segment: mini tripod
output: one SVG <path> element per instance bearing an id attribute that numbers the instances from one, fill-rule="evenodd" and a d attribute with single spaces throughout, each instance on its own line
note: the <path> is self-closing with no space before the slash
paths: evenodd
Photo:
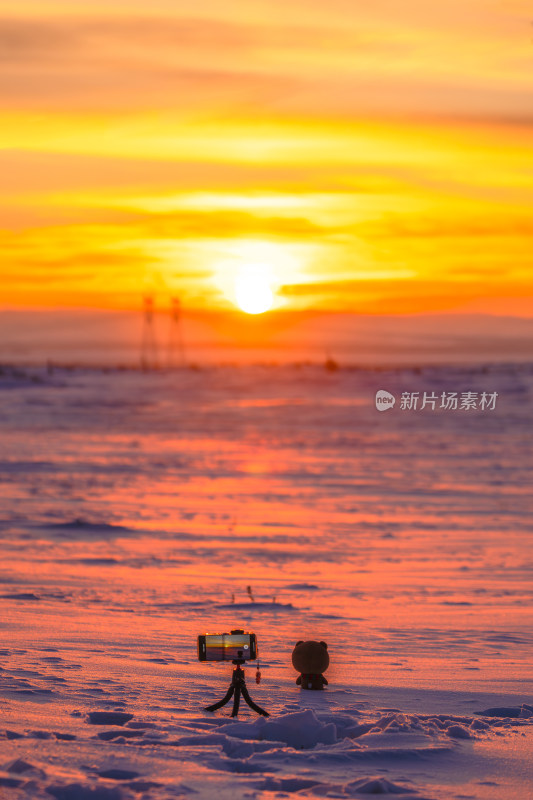
<path id="1" fill-rule="evenodd" d="M 226 694 L 222 700 L 205 708 L 206 711 L 214 711 L 228 703 L 233 695 L 233 708 L 231 716 L 235 718 L 238 714 L 241 694 L 249 707 L 257 713 L 268 718 L 269 714 L 255 703 L 251 698 L 246 687 L 244 670 L 241 668 L 241 664 L 245 663 L 243 659 L 237 659 L 231 662 L 237 666 L 234 669 L 231 684 Z"/>

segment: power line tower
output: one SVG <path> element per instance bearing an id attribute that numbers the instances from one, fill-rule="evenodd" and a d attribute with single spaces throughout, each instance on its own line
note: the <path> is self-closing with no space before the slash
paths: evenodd
<path id="1" fill-rule="evenodd" d="M 154 301 L 152 296 L 147 295 L 143 297 L 144 311 L 144 317 L 141 350 L 141 368 L 145 371 L 152 369 L 157 369 L 158 365 L 157 348 L 154 326 Z"/>
<path id="2" fill-rule="evenodd" d="M 171 306 L 170 325 L 167 358 L 167 366 L 171 368 L 177 365 L 181 366 L 185 366 L 185 352 L 182 327 L 182 319 L 181 304 L 179 298 L 173 297 L 171 300 Z"/>

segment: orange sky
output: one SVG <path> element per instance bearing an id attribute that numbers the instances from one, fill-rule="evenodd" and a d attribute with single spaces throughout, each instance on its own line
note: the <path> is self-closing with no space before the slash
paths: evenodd
<path id="1" fill-rule="evenodd" d="M 187 309 L 223 311 L 234 307 L 236 275 L 258 266 L 267 270 L 277 309 L 368 313 L 467 312 L 532 316 L 533 94 L 531 6 L 521 0 L 452 0 L 437 4 L 419 0 L 376 0 L 370 5 L 347 0 L 304 0 L 184 3 L 179 0 L 101 0 L 0 2 L 1 102 L 0 110 L 1 306 L 5 308 L 43 307 L 138 308 L 144 292 L 154 292 L 161 300 L 178 293 Z"/>

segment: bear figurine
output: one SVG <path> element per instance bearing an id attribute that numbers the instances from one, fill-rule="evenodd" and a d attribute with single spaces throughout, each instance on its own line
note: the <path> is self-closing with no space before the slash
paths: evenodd
<path id="1" fill-rule="evenodd" d="M 296 680 L 296 684 L 301 686 L 302 689 L 321 690 L 329 683 L 322 673 L 329 667 L 329 656 L 326 643 L 322 641 L 298 641 L 295 646 L 292 655 L 292 663 L 295 669 L 301 673 Z"/>

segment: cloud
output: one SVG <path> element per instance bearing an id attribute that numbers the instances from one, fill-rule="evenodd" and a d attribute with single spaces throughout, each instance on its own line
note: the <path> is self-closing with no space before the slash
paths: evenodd
<path id="1" fill-rule="evenodd" d="M 305 14 L 305 23 L 290 13 L 279 21 L 255 19 L 251 11 L 238 20 L 220 16 L 187 17 L 154 13 L 96 16 L 90 5 L 81 4 L 88 14 L 62 18 L 52 13 L 33 18 L 11 17 L 0 19 L 0 62 L 2 66 L 4 101 L 12 108 L 130 109 L 177 108 L 183 112 L 222 113 L 253 109 L 260 114 L 308 114 L 357 116 L 363 113 L 432 113 L 520 116 L 531 102 L 531 84 L 523 79 L 531 43 L 510 24 L 504 43 L 492 17 L 480 11 L 476 28 L 473 15 L 468 15 L 469 29 L 465 27 L 464 8 L 442 14 L 433 3 L 426 15 L 418 4 L 394 5 L 380 16 L 352 4 L 346 13 Z M 320 8 L 311 2 L 309 11 Z M 436 24 L 443 16 L 445 27 Z"/>
<path id="2" fill-rule="evenodd" d="M 288 217 L 262 216 L 244 212 L 198 211 L 181 211 L 172 213 L 146 214 L 139 217 L 139 230 L 148 237 L 180 239 L 185 238 L 217 239 L 224 238 L 247 238 L 251 236 L 288 238 L 292 240 L 314 238 L 329 234 L 329 229 L 315 224 L 303 217 Z"/>
<path id="3" fill-rule="evenodd" d="M 150 191 L 158 194 L 168 190 L 184 192 L 190 191 L 227 190 L 252 192 L 256 195 L 262 192 L 279 191 L 305 195 L 319 193 L 347 194 L 351 195 L 404 193 L 406 181 L 414 180 L 413 171 L 390 164 L 386 166 L 360 164 L 331 167 L 316 163 L 301 165 L 294 164 L 250 163 L 172 159 L 153 159 L 148 156 L 134 158 L 12 149 L 2 149 L 0 153 L 0 199 L 3 195 L 9 205 L 17 201 L 17 195 L 26 195 L 25 202 L 31 202 L 26 193 L 59 193 L 81 190 L 85 193 L 100 189 L 99 201 L 104 207 L 110 189 L 129 188 L 137 192 Z"/>
<path id="4" fill-rule="evenodd" d="M 155 263 L 156 259 L 139 250 L 125 248 L 118 252 L 106 250 L 81 250 L 72 245 L 69 254 L 43 255 L 38 248 L 32 248 L 32 242 L 24 240 L 11 250 L 4 251 L 4 264 L 1 276 L 8 282 L 19 285 L 27 283 L 35 284 L 67 282 L 71 288 L 73 284 L 83 283 L 98 276 L 104 281 L 106 272 L 129 271 Z"/>
<path id="5" fill-rule="evenodd" d="M 4 66 L 21 63 L 26 65 L 34 61 L 41 63 L 43 58 L 50 59 L 62 58 L 74 54 L 80 37 L 70 26 L 58 23 L 44 18 L 40 20 L 30 19 L 0 18 L 0 63 Z"/>
<path id="6" fill-rule="evenodd" d="M 26 65 L 20 69 L 3 69 L 3 109 L 19 110 L 80 111 L 95 111 L 110 112 L 152 109 L 177 109 L 189 113 L 202 111 L 213 115 L 255 104 L 259 95 L 263 102 L 272 102 L 284 93 L 293 91 L 298 87 L 292 77 L 216 69 L 194 69 L 182 67 L 130 65 L 126 62 L 112 65 L 89 59 L 84 63 L 78 59 L 74 65 L 56 64 L 45 69 L 37 63 L 32 69 Z"/>
<path id="7" fill-rule="evenodd" d="M 463 276 L 460 281 L 446 279 L 440 275 L 433 280 L 372 280 L 318 281 L 313 283 L 286 285 L 280 289 L 280 294 L 292 301 L 291 307 L 330 310 L 337 313 L 348 312 L 378 314 L 414 314 L 449 311 L 458 311 L 470 304 L 478 303 L 478 312 L 484 308 L 486 312 L 505 298 L 531 297 L 531 286 L 526 280 L 507 281 L 504 290 L 500 283 L 482 283 L 477 279 Z"/>
<path id="8" fill-rule="evenodd" d="M 183 52 L 194 53 L 229 54 L 237 61 L 243 57 L 258 56 L 263 51 L 307 52 L 319 47 L 323 50 L 338 53 L 339 49 L 351 49 L 355 54 L 366 51 L 378 54 L 394 52 L 408 54 L 410 45 L 388 40 L 375 31 L 370 33 L 340 24 L 323 25 L 256 23 L 251 20 L 238 22 L 215 18 L 173 17 L 138 15 L 102 17 L 92 16 L 61 18 L 49 16 L 26 18 L 9 17 L 0 18 L 0 59 L 6 62 L 41 60 L 45 56 L 52 60 L 96 55 L 107 57 L 118 48 L 115 58 L 134 61 L 142 56 L 145 63 L 155 63 Z"/>
<path id="9" fill-rule="evenodd" d="M 500 237 L 533 237 L 533 218 L 525 211 L 515 211 L 510 213 L 504 209 L 494 210 L 484 215 L 463 212 L 452 217 L 444 215 L 405 215 L 385 214 L 380 220 L 356 224 L 352 229 L 354 233 L 373 239 L 454 239 L 469 238 L 485 240 Z"/>
<path id="10" fill-rule="evenodd" d="M 67 107 L 73 109 L 123 109 L 155 107 L 192 108 L 249 102 L 259 94 L 265 99 L 290 90 L 297 79 L 289 74 L 277 75 L 255 63 L 251 55 L 259 44 L 258 31 L 253 26 L 212 20 L 145 17 L 131 18 L 14 18 L 0 19 L 0 63 L 2 67 L 4 107 L 19 108 Z"/>

